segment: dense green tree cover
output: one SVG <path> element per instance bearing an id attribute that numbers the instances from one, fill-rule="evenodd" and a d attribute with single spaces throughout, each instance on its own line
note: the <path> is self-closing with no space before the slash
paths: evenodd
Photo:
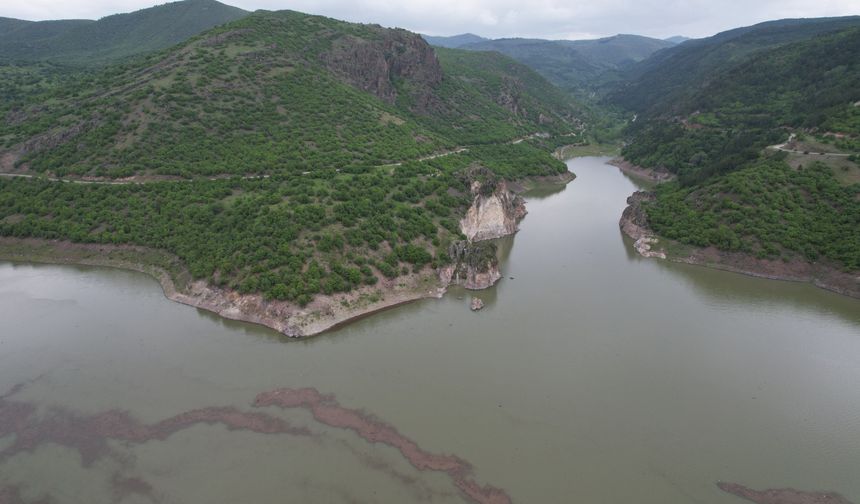
<path id="1" fill-rule="evenodd" d="M 184 0 L 164 4 L 130 13 L 107 16 L 97 21 L 85 20 L 67 20 L 34 22 L 4 18 L 0 18 L 0 60 L 35 61 L 51 61 L 66 64 L 73 63 L 87 65 L 102 64 L 126 57 L 166 48 L 210 28 L 244 17 L 249 12 L 212 0 Z"/>
<path id="2" fill-rule="evenodd" d="M 850 28 L 860 27 L 860 16 L 836 18 L 790 19 L 766 22 L 752 26 L 734 29 L 707 38 L 691 40 L 677 46 L 660 51 L 627 70 L 622 81 L 609 93 L 608 101 L 644 116 L 657 116 L 674 115 L 676 105 L 684 104 L 689 96 L 697 94 L 712 78 L 765 52 L 789 44 L 813 39 L 822 35 Z"/>
<path id="3" fill-rule="evenodd" d="M 0 104 L 0 114 L 18 119 L 0 124 L 0 138 L 11 152 L 20 153 L 31 170 L 59 175 L 92 175 L 120 178 L 134 174 L 193 175 L 298 173 L 333 167 L 368 167 L 413 159 L 459 145 L 497 143 L 538 131 L 562 133 L 574 130 L 579 110 L 569 98 L 526 67 L 500 55 L 483 55 L 460 51 L 441 51 L 442 79 L 433 89 L 412 89 L 424 83 L 396 78 L 397 102 L 390 104 L 345 81 L 324 65 L 325 56 L 340 42 L 351 37 L 372 42 L 397 32 L 367 25 L 359 25 L 287 11 L 274 13 L 260 12 L 210 31 L 172 49 L 88 75 L 82 75 L 40 94 L 28 94 Z M 420 99 L 430 103 L 422 107 L 415 101 Z"/>
<path id="4" fill-rule="evenodd" d="M 633 104 L 640 116 L 628 129 L 629 141 L 621 152 L 630 162 L 647 167 L 662 167 L 678 175 L 678 181 L 658 186 L 655 201 L 647 207 L 650 224 L 659 235 L 695 246 L 714 246 L 724 250 L 745 252 L 761 258 L 803 258 L 810 261 L 823 260 L 852 272 L 860 269 L 860 185 L 845 186 L 834 177 L 833 168 L 819 163 L 793 170 L 784 160 L 785 154 L 766 154 L 765 146 L 786 142 L 790 133 L 815 132 L 818 139 L 855 153 L 860 132 L 860 112 L 855 105 L 860 99 L 860 33 L 856 17 L 841 19 L 780 22 L 723 34 L 703 42 L 694 41 L 657 56 L 661 61 L 648 63 L 666 74 L 647 73 L 625 90 L 619 104 Z"/>
<path id="5" fill-rule="evenodd" d="M 860 269 L 860 183 L 846 188 L 837 181 L 829 167 L 818 163 L 795 171 L 777 156 L 754 162 L 741 169 L 717 178 L 702 186 L 684 187 L 677 183 L 660 184 L 656 190 L 656 202 L 646 207 L 651 225 L 659 235 L 697 246 L 713 246 L 726 250 L 750 253 L 760 258 L 790 258 L 798 255 L 810 261 L 826 260 L 850 271 Z"/>
<path id="6" fill-rule="evenodd" d="M 384 99 L 342 74 L 367 70 L 331 67 L 332 51 L 364 44 L 368 52 L 348 56 L 373 58 L 374 47 L 393 47 L 392 51 L 418 50 L 428 47 L 413 34 L 290 12 L 259 12 L 207 32 L 167 50 L 92 72 L 75 72 L 44 64 L 0 67 L 11 78 L 0 86 L 4 98 L 0 106 L 0 154 L 19 158 L 17 168 L 56 177 L 97 176 L 109 179 L 134 175 L 156 177 L 159 181 L 136 184 L 86 184 L 39 179 L 0 178 L 0 235 L 111 244 L 133 244 L 165 250 L 179 256 L 193 276 L 246 293 L 262 292 L 269 298 L 308 303 L 314 295 L 342 292 L 451 260 L 446 253 L 451 242 L 462 238 L 458 222 L 471 202 L 470 175 L 478 165 L 505 179 L 561 173 L 567 168 L 538 143 L 511 141 L 539 132 L 560 136 L 579 131 L 581 108 L 531 70 L 501 55 L 440 50 L 439 62 L 422 60 L 413 75 L 441 70 L 440 79 L 391 78 L 397 99 Z"/>
<path id="7" fill-rule="evenodd" d="M 392 278 L 416 268 L 448 261 L 445 251 L 452 240 L 461 238 L 458 220 L 471 202 L 465 170 L 478 160 L 500 176 L 549 175 L 565 170 L 564 164 L 541 155 L 534 146 L 524 143 L 515 145 L 483 146 L 470 152 L 397 166 L 345 171 L 321 170 L 306 175 L 284 174 L 265 179 L 231 179 L 179 181 L 119 185 L 63 183 L 37 180 L 0 178 L 0 235 L 112 244 L 135 244 L 171 251 L 185 262 L 193 276 L 248 292 L 264 292 L 268 297 L 306 303 L 316 294 L 340 292 L 377 281 L 376 272 Z"/>
<path id="8" fill-rule="evenodd" d="M 817 128 L 860 136 L 855 103 L 860 97 L 860 29 L 854 28 L 756 53 L 744 63 L 732 66 L 711 76 L 698 90 L 672 106 L 672 112 L 681 114 L 682 120 L 677 117 L 647 116 L 630 127 L 631 141 L 622 154 L 632 162 L 645 166 L 661 166 L 680 175 L 682 184 L 690 184 L 704 181 L 710 176 L 735 169 L 756 158 L 764 147 L 785 140 L 788 136 L 787 128 Z"/>

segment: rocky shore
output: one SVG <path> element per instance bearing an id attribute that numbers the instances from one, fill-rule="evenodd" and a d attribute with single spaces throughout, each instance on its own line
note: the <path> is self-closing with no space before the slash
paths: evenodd
<path id="1" fill-rule="evenodd" d="M 665 170 L 646 168 L 633 164 L 621 157 L 618 157 L 608 161 L 608 164 L 618 167 L 622 172 L 631 176 L 647 180 L 653 182 L 663 182 L 671 180 L 675 178 L 673 174 Z"/>
<path id="2" fill-rule="evenodd" d="M 427 298 L 441 298 L 451 284 L 475 290 L 488 288 L 501 278 L 495 244 L 489 240 L 515 233 L 519 222 L 526 214 L 524 200 L 503 181 L 493 182 L 491 190 L 483 184 L 472 184 L 474 202 L 461 223 L 463 232 L 469 239 L 453 243 L 449 248 L 450 264 L 435 270 L 428 267 L 418 272 L 392 279 L 381 277 L 375 286 L 367 286 L 342 294 L 317 296 L 305 307 L 284 301 L 267 300 L 260 294 L 244 294 L 203 281 L 193 281 L 178 258 L 164 252 L 143 247 L 120 245 L 83 244 L 61 241 L 0 237 L 0 260 L 61 264 L 72 264 L 111 267 L 142 272 L 158 280 L 166 297 L 170 300 L 212 312 L 228 319 L 263 325 L 290 337 L 312 336 L 374 313 L 406 303 Z M 574 178 L 570 175 L 549 178 L 540 182 L 566 183 Z M 513 189 L 524 190 L 531 182 L 523 181 Z"/>
<path id="3" fill-rule="evenodd" d="M 639 254 L 646 257 L 654 257 L 682 263 L 704 266 L 766 279 L 807 282 L 820 288 L 851 297 L 860 298 L 860 274 L 846 272 L 830 265 L 806 262 L 800 259 L 782 260 L 759 259 L 746 253 L 725 251 L 712 247 L 703 248 L 679 244 L 658 236 L 648 225 L 647 215 L 641 204 L 654 199 L 652 192 L 638 191 L 627 199 L 628 204 L 623 213 L 619 223 L 622 232 L 634 241 L 634 247 Z"/>

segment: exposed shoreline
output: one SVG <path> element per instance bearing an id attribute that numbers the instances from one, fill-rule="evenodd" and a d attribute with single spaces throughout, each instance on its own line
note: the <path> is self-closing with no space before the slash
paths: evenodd
<path id="1" fill-rule="evenodd" d="M 305 307 L 283 301 L 265 300 L 261 294 L 241 294 L 232 290 L 211 285 L 204 281 L 193 281 L 179 259 L 169 253 L 144 247 L 127 245 L 85 244 L 67 241 L 26 238 L 0 237 L 0 260 L 19 262 L 107 267 L 129 270 L 147 274 L 158 281 L 166 298 L 172 301 L 211 312 L 227 319 L 265 326 L 290 337 L 309 337 L 338 328 L 381 311 L 423 299 L 442 298 L 450 284 L 440 277 L 439 272 L 428 267 L 418 272 L 392 279 L 381 278 L 377 285 L 371 287 L 365 286 L 346 293 L 331 295 L 318 295 Z M 521 193 L 539 184 L 567 184 L 576 177 L 573 173 L 568 172 L 556 176 L 527 178 L 510 184 L 511 191 Z"/>
<path id="2" fill-rule="evenodd" d="M 618 167 L 622 172 L 631 176 L 647 180 L 651 182 L 663 182 L 671 180 L 676 177 L 668 171 L 642 167 L 631 163 L 622 157 L 616 157 L 607 162 L 607 164 Z"/>
<path id="3" fill-rule="evenodd" d="M 627 198 L 628 205 L 625 209 L 619 222 L 622 232 L 635 241 L 634 247 L 639 254 L 645 257 L 654 257 L 674 262 L 701 266 L 766 279 L 809 283 L 819 288 L 850 297 L 860 299 L 860 273 L 848 273 L 826 264 L 811 263 L 796 259 L 789 261 L 760 259 L 745 253 L 722 251 L 713 247 L 704 248 L 681 244 L 661 237 L 648 227 L 647 218 L 640 204 L 652 197 L 648 192 L 639 191 Z"/>

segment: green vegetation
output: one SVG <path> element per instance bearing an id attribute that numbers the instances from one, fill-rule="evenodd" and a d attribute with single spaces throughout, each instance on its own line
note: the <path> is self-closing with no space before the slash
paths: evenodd
<path id="1" fill-rule="evenodd" d="M 608 97 L 608 102 L 636 112 L 641 116 L 656 116 L 675 115 L 675 104 L 685 105 L 690 95 L 695 95 L 712 78 L 763 53 L 791 43 L 810 40 L 822 35 L 860 26 L 860 16 L 838 18 L 792 19 L 765 22 L 757 25 L 727 31 L 708 38 L 691 40 L 677 46 L 659 52 L 626 70 L 622 79 Z M 810 72 L 804 71 L 796 75 L 801 77 L 808 76 Z"/>
<path id="2" fill-rule="evenodd" d="M 130 56 L 167 48 L 203 31 L 245 16 L 249 12 L 211 0 L 186 0 L 165 4 L 131 13 L 108 16 L 97 21 L 83 20 L 69 20 L 33 22 L 4 18 L 0 18 L 0 60 L 27 61 L 49 61 L 67 64 L 93 65 L 106 63 Z"/>
<path id="3" fill-rule="evenodd" d="M 0 179 L 0 235 L 70 240 L 85 243 L 132 244 L 170 251 L 182 260 L 195 278 L 201 278 L 245 292 L 264 292 L 268 297 L 306 303 L 317 293 L 330 294 L 377 282 L 377 276 L 395 277 L 421 267 L 447 262 L 446 250 L 452 240 L 460 239 L 458 220 L 470 202 L 468 181 L 462 174 L 478 160 L 500 176 L 546 175 L 564 171 L 564 165 L 540 154 L 525 142 L 517 145 L 487 146 L 466 153 L 398 166 L 338 173 L 335 169 L 320 170 L 308 175 L 284 174 L 265 179 L 232 179 L 116 185 L 62 183 L 22 179 Z"/>
<path id="4" fill-rule="evenodd" d="M 701 182 L 716 174 L 725 173 L 757 158 L 765 146 L 785 141 L 788 136 L 786 128 L 815 128 L 838 132 L 851 136 L 860 135 L 854 103 L 860 96 L 860 63 L 854 55 L 860 54 L 860 29 L 851 29 L 762 52 L 745 63 L 731 67 L 710 77 L 707 84 L 698 86 L 699 91 L 674 104 L 672 110 L 689 118 L 684 122 L 663 116 L 648 118 L 632 126 L 630 132 L 636 139 L 622 152 L 627 159 L 642 166 L 662 166 L 679 175 L 683 184 L 692 184 Z M 850 146 L 850 139 L 840 143 Z"/>
<path id="5" fill-rule="evenodd" d="M 595 91 L 620 78 L 622 71 L 637 62 L 644 60 L 657 51 L 673 46 L 673 43 L 657 39 L 633 35 L 616 35 L 616 36 L 593 40 L 581 40 L 575 41 L 561 40 L 521 39 L 516 38 L 480 41 L 459 46 L 472 51 L 495 51 L 506 55 L 529 66 L 558 86 L 583 98 L 587 98 Z"/>
<path id="6" fill-rule="evenodd" d="M 826 260 L 850 271 L 860 269 L 860 184 L 846 187 L 837 181 L 827 166 L 816 164 L 797 170 L 792 169 L 779 159 L 763 159 L 699 187 L 684 187 L 674 182 L 659 185 L 656 190 L 657 202 L 646 207 L 651 225 L 656 232 L 662 236 L 701 247 L 714 246 L 724 250 L 745 252 L 767 259 L 789 258 L 798 255 L 810 261 Z"/>
<path id="7" fill-rule="evenodd" d="M 437 58 L 416 34 L 284 11 L 256 13 L 196 36 L 173 48 L 91 72 L 79 72 L 44 63 L 0 67 L 11 78 L 4 83 L 0 115 L 11 119 L 0 124 L 0 156 L 17 160 L 12 167 L 38 176 L 32 179 L 0 178 L 0 235 L 105 244 L 130 244 L 168 252 L 181 260 L 192 277 L 245 292 L 306 305 L 315 295 L 343 292 L 448 262 L 447 247 L 461 237 L 458 221 L 471 201 L 469 175 L 479 165 L 506 179 L 562 173 L 566 168 L 545 147 L 554 138 L 580 131 L 580 107 L 530 69 L 503 56 L 441 49 Z M 41 174 L 54 177 L 149 178 L 148 183 L 89 184 L 48 181 Z M 539 131 L 551 137 L 510 143 Z M 436 157 L 459 146 L 467 149 Z M 379 73 L 365 77 L 368 67 Z"/>
<path id="8" fill-rule="evenodd" d="M 13 114 L 20 119 L 0 124 L 0 138 L 32 171 L 66 175 L 113 177 L 147 174 L 190 177 L 195 175 L 299 173 L 328 168 L 359 169 L 413 159 L 460 145 L 498 143 L 540 130 L 561 134 L 572 130 L 578 113 L 571 100 L 527 68 L 500 55 L 488 56 L 459 51 L 439 51 L 443 78 L 439 84 L 387 75 L 398 97 L 391 104 L 351 84 L 349 75 L 341 76 L 323 63 L 341 50 L 341 41 L 357 38 L 380 44 L 384 38 L 403 38 L 403 33 L 291 12 L 258 13 L 201 35 L 171 50 L 75 79 L 42 93 L 3 103 L 0 114 Z M 410 34 L 398 43 L 404 52 L 417 36 Z"/>
<path id="9" fill-rule="evenodd" d="M 860 19 L 844 19 L 776 22 L 687 43 L 662 55 L 661 61 L 648 63 L 654 69 L 616 95 L 618 105 L 636 104 L 640 119 L 628 128 L 629 142 L 621 151 L 626 160 L 645 167 L 662 167 L 678 175 L 678 182 L 658 186 L 655 202 L 647 208 L 652 227 L 659 234 L 686 244 L 749 253 L 760 258 L 801 257 L 809 261 L 823 260 L 850 271 L 860 269 L 860 188 L 855 179 L 857 167 L 849 157 L 828 157 L 818 153 L 845 150 L 856 155 L 860 130 L 860 115 L 855 104 L 860 98 Z M 787 142 L 790 132 L 798 132 L 790 148 L 802 151 L 796 154 L 766 153 L 766 146 Z"/>

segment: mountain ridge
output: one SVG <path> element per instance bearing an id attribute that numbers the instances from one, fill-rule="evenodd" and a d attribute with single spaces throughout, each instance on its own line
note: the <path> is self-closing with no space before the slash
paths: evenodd
<path id="1" fill-rule="evenodd" d="M 23 61 L 45 61 L 84 65 L 103 64 L 126 57 L 162 49 L 181 42 L 191 36 L 218 25 L 241 18 L 250 12 L 212 0 L 182 0 L 126 13 L 109 15 L 97 20 L 73 20 L 27 21 L 4 18 L 0 22 L 0 27 L 4 26 L 9 29 L 0 31 L 0 59 Z"/>

